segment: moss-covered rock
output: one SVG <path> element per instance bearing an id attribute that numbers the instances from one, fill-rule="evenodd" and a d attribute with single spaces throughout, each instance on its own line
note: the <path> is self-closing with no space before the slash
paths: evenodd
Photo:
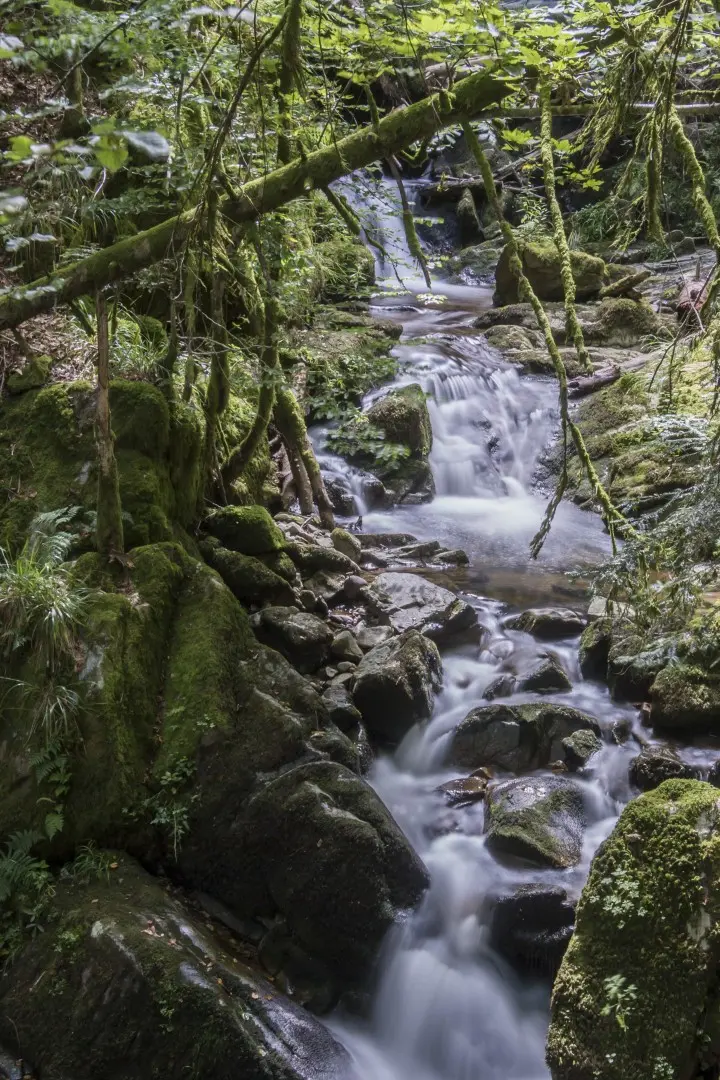
<path id="1" fill-rule="evenodd" d="M 266 509 L 261 506 L 256 505 L 244 507 L 230 506 L 212 511 L 205 520 L 204 525 L 207 531 L 229 549 L 243 554 L 256 556 L 283 551 L 286 542 L 283 534 Z"/>
<path id="2" fill-rule="evenodd" d="M 554 243 L 524 242 L 521 247 L 521 257 L 524 271 L 536 295 L 542 300 L 562 300 L 564 293 L 562 284 L 560 255 Z M 606 270 L 604 260 L 574 249 L 571 253 L 571 262 L 576 288 L 576 295 L 580 301 L 597 295 L 606 282 Z M 517 283 L 510 269 L 510 253 L 506 245 L 500 257 L 495 274 L 496 285 L 495 302 L 501 305 L 518 302 Z"/>
<path id="3" fill-rule="evenodd" d="M 224 548 L 216 538 L 212 537 L 200 544 L 201 552 L 206 561 L 216 570 L 237 599 L 246 606 L 262 606 L 266 604 L 284 605 L 293 604 L 295 597 L 288 580 L 276 573 L 257 558 Z M 295 571 L 292 565 L 293 576 Z"/>
<path id="4" fill-rule="evenodd" d="M 375 263 L 372 254 L 364 244 L 348 236 L 338 236 L 315 245 L 314 254 L 316 270 L 314 292 L 316 298 L 325 303 L 357 300 L 363 298 L 375 283 Z"/>
<path id="5" fill-rule="evenodd" d="M 487 239 L 481 243 L 466 247 L 458 253 L 454 253 L 448 260 L 445 267 L 452 280 L 488 281 L 492 278 L 502 250 L 502 239 Z M 486 224 L 482 226 L 487 236 L 491 231 Z"/>
<path id="6" fill-rule="evenodd" d="M 576 929 L 554 986 L 547 1056 L 555 1080 L 589 1080 L 600 1075 L 607 1080 L 655 1080 L 659 1077 L 693 1076 L 703 1047 L 701 1035 L 705 1013 L 716 994 L 720 900 L 720 808 L 716 789 L 695 780 L 670 780 L 626 806 L 612 834 L 596 855 L 577 912 Z"/>
<path id="7" fill-rule="evenodd" d="M 242 1076 L 248 1080 L 334 1080 L 350 1066 L 347 1054 L 323 1026 L 265 980 L 234 948 L 228 934 L 220 938 L 207 923 L 127 858 L 103 856 L 115 868 L 98 877 L 62 881 L 53 902 L 56 919 L 31 944 L 0 981 L 0 1040 L 39 1075 L 56 1080 L 92 1080 L 130 1076 L 142 1080 L 179 1076 L 194 1080 L 211 1076 L 223 1080 Z"/>
<path id="8" fill-rule="evenodd" d="M 702 668 L 681 663 L 673 663 L 663 668 L 657 675 L 650 690 L 651 706 L 651 723 L 659 729 L 692 732 L 720 732 L 720 678 Z"/>
<path id="9" fill-rule="evenodd" d="M 259 640 L 278 650 L 282 654 L 300 671 L 310 673 L 315 671 L 328 659 L 333 633 L 327 623 L 315 615 L 289 607 L 267 607 L 252 618 L 252 623 Z"/>
<path id="10" fill-rule="evenodd" d="M 432 428 L 425 395 L 419 384 L 410 384 L 387 394 L 372 406 L 368 413 L 368 418 L 375 427 L 382 431 L 388 441 L 406 447 L 413 458 L 426 458 L 432 447 Z"/>
<path id="11" fill-rule="evenodd" d="M 9 375 L 6 381 L 7 390 L 11 394 L 17 394 L 43 386 L 48 380 L 53 361 L 51 357 L 46 355 L 32 356 L 26 361 L 22 369 Z"/>
<path id="12" fill-rule="evenodd" d="M 579 657 L 580 671 L 585 679 L 604 679 L 607 674 L 608 656 L 612 640 L 612 624 L 609 618 L 599 618 L 589 624 L 582 633 L 579 648 Z"/>
<path id="13" fill-rule="evenodd" d="M 630 762 L 629 775 L 631 782 L 642 791 L 648 791 L 658 787 L 664 781 L 672 779 L 699 779 L 699 770 L 683 761 L 677 752 L 670 747 L 659 745 L 650 745 L 643 748 L 640 754 Z"/>
<path id="14" fill-rule="evenodd" d="M 378 645 L 367 653 L 357 668 L 353 691 L 353 701 L 361 713 L 369 733 L 379 741 L 389 745 L 397 744 L 414 724 L 429 718 L 432 711 L 434 692 L 440 688 L 442 665 L 436 645 L 413 629 Z"/>
<path id="15" fill-rule="evenodd" d="M 344 554 L 358 564 L 362 555 L 362 548 L 360 543 L 354 535 L 345 529 L 337 528 L 331 532 L 331 538 L 334 548 Z"/>
<path id="16" fill-rule="evenodd" d="M 14 548 L 21 544 L 33 515 L 66 506 L 78 506 L 95 510 L 97 484 L 93 389 L 88 382 L 54 383 L 10 398 L 3 403 L 3 424 L 0 433 L 0 480 L 9 494 L 0 508 L 0 543 Z M 195 516 L 200 480 L 200 449 L 202 445 L 202 427 L 186 405 L 170 413 L 166 399 L 159 389 L 141 381 L 112 381 L 110 397 L 122 505 L 126 516 L 124 527 L 128 546 L 171 539 L 175 526 L 187 527 Z"/>
<path id="17" fill-rule="evenodd" d="M 576 864 L 580 859 L 585 818 L 582 794 L 574 782 L 562 777 L 549 776 L 514 779 L 490 787 L 486 796 L 486 810 L 485 829 L 488 849 L 501 858 L 521 859 L 536 865 L 564 869 Z"/>

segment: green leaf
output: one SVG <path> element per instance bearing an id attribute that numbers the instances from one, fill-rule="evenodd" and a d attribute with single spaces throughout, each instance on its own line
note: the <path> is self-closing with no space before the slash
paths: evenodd
<path id="1" fill-rule="evenodd" d="M 93 145 L 95 156 L 99 163 L 110 172 L 114 172 L 123 166 L 128 156 L 127 144 L 122 137 L 115 135 L 101 135 Z"/>
<path id="2" fill-rule="evenodd" d="M 13 137 L 10 141 L 10 150 L 6 152 L 5 156 L 12 161 L 19 162 L 32 157 L 32 140 L 27 136 L 22 135 Z"/>

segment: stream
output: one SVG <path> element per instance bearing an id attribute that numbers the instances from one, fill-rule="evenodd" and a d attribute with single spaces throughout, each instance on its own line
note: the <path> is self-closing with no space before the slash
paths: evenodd
<path id="1" fill-rule="evenodd" d="M 528 546 L 544 515 L 548 494 L 532 490 L 540 456 L 557 429 L 556 388 L 553 379 L 521 375 L 470 326 L 475 315 L 492 304 L 491 289 L 436 284 L 430 296 L 423 282 L 405 279 L 407 293 L 387 292 L 374 300 L 373 312 L 401 322 L 403 335 L 395 350 L 399 370 L 394 386 L 418 381 L 427 393 L 433 431 L 432 467 L 437 493 L 432 503 L 367 513 L 352 468 L 323 451 L 323 431 L 313 433 L 324 471 L 341 473 L 353 485 L 366 532 L 402 530 L 468 552 L 470 565 L 452 573 L 453 583 L 476 608 L 484 633 L 480 644 L 464 644 L 443 652 L 444 680 L 431 721 L 410 731 L 395 753 L 378 759 L 368 777 L 430 870 L 431 885 L 419 909 L 392 933 L 379 960 L 371 1015 L 363 1021 L 335 1016 L 332 1029 L 352 1054 L 359 1080 L 537 1080 L 549 1076 L 544 1057 L 549 1005 L 549 981 L 518 974 L 491 948 L 489 916 L 495 899 L 531 882 L 563 887 L 573 899 L 580 893 L 593 855 L 631 795 L 627 766 L 639 747 L 631 740 L 623 747 L 610 739 L 611 725 L 624 718 L 636 725 L 637 711 L 611 701 L 605 686 L 583 680 L 578 668 L 577 638 L 547 644 L 502 625 L 506 614 L 533 605 L 581 605 L 583 593 L 566 575 L 606 558 L 610 544 L 598 517 L 563 502 L 540 560 L 532 562 Z M 582 791 L 587 819 L 582 860 L 566 871 L 500 864 L 485 848 L 482 803 L 450 810 L 436 788 L 459 774 L 441 764 L 451 731 L 475 705 L 483 705 L 482 692 L 503 670 L 529 670 L 538 656 L 555 655 L 572 679 L 572 691 L 549 697 L 595 715 L 603 729 L 604 745 L 581 776 L 571 777 Z M 495 700 L 516 703 L 541 699 L 529 693 Z M 408 255 L 396 245 L 397 262 L 408 273 Z M 380 264 L 379 275 L 392 287 L 388 268 Z"/>

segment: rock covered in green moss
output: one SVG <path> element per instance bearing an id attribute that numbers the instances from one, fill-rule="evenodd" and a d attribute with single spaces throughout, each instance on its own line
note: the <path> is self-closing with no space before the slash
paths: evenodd
<path id="1" fill-rule="evenodd" d="M 292 604 L 296 598 L 288 581 L 276 573 L 257 558 L 224 548 L 219 541 L 212 537 L 201 543 L 201 552 L 206 560 L 220 575 L 238 600 L 246 606 L 262 606 L 266 604 L 285 605 Z"/>
<path id="2" fill-rule="evenodd" d="M 264 506 L 254 505 L 252 506 L 228 506 L 213 511 L 205 518 L 204 525 L 207 531 L 229 549 L 243 554 L 256 556 L 284 550 L 285 537 Z"/>
<path id="3" fill-rule="evenodd" d="M 596 733 L 588 728 L 573 733 L 562 740 L 563 756 L 568 768 L 572 771 L 583 770 L 592 757 L 602 749 L 602 742 Z"/>
<path id="4" fill-rule="evenodd" d="M 587 621 L 584 616 L 570 609 L 554 608 L 548 608 L 529 609 L 506 620 L 505 624 L 508 629 L 523 631 L 543 640 L 555 640 L 574 636 L 582 631 Z"/>
<path id="5" fill-rule="evenodd" d="M 51 357 L 46 355 L 38 355 L 28 359 L 21 370 L 8 376 L 6 383 L 7 390 L 11 394 L 17 394 L 43 386 L 48 380 L 53 361 Z"/>
<path id="6" fill-rule="evenodd" d="M 696 732 L 717 732 L 720 728 L 720 678 L 704 668 L 675 662 L 663 668 L 654 680 L 650 691 L 651 705 L 651 722 L 655 727 L 665 730 Z"/>
<path id="7" fill-rule="evenodd" d="M 373 256 L 365 245 L 351 237 L 340 236 L 315 245 L 316 274 L 315 293 L 317 299 L 325 303 L 357 300 L 375 284 L 375 264 Z"/>
<path id="8" fill-rule="evenodd" d="M 609 651 L 612 640 L 612 624 L 609 618 L 600 618 L 592 622 L 586 627 L 581 636 L 579 650 L 579 657 L 580 671 L 585 679 L 602 679 L 606 677 Z"/>
<path id="9" fill-rule="evenodd" d="M 485 828 L 488 848 L 498 857 L 527 860 L 534 865 L 565 869 L 575 865 L 580 859 L 585 821 L 585 815 L 582 794 L 576 784 L 563 777 L 546 776 L 515 779 L 494 785 L 487 791 Z"/>
<path id="10" fill-rule="evenodd" d="M 521 256 L 524 272 L 537 296 L 542 300 L 561 300 L 564 294 L 562 282 L 560 255 L 554 243 L 525 242 L 521 246 Z M 606 270 L 604 260 L 574 249 L 571 253 L 571 262 L 577 297 L 581 301 L 597 295 L 606 282 Z M 496 285 L 495 302 L 500 305 L 516 303 L 518 299 L 517 283 L 510 269 L 510 254 L 507 245 L 500 256 L 495 275 Z"/>
<path id="11" fill-rule="evenodd" d="M 461 251 L 450 256 L 445 267 L 452 280 L 467 281 L 485 281 L 491 279 L 493 275 L 502 250 L 502 241 L 498 239 L 488 239 L 480 243 L 465 248 Z M 485 224 L 484 229 L 487 236 L 490 231 Z"/>
<path id="12" fill-rule="evenodd" d="M 413 457 L 426 458 L 432 447 L 432 428 L 425 395 L 419 384 L 410 384 L 399 389 L 391 391 L 372 406 L 368 413 L 368 419 L 376 427 L 382 431 L 389 442 L 405 446 Z"/>
<path id="13" fill-rule="evenodd" d="M 440 656 L 435 644 L 415 630 L 409 630 L 403 634 L 371 649 L 358 665 L 353 690 L 353 701 L 361 713 L 369 734 L 381 742 L 392 745 L 398 743 L 413 725 L 429 718 L 432 710 L 434 692 L 439 689 L 442 669 Z"/>
<path id="14" fill-rule="evenodd" d="M 599 1075 L 608 1080 L 655 1080 L 659 1077 L 694 1076 L 703 1047 L 702 1032 L 706 1011 L 715 998 L 720 908 L 720 805 L 717 789 L 694 780 L 671 780 L 627 805 L 609 839 L 598 850 L 578 908 L 576 929 L 554 986 L 547 1053 L 554 1080 L 585 1080 Z"/>
<path id="15" fill-rule="evenodd" d="M 599 725 L 593 717 L 574 708 L 553 703 L 526 703 L 517 705 L 494 704 L 478 707 L 470 711 L 456 729 L 448 748 L 448 759 L 453 764 L 470 769 L 491 765 L 515 773 L 543 767 L 563 757 L 563 740 L 577 731 L 586 730 L 599 734 Z"/>
<path id="16" fill-rule="evenodd" d="M 351 533 L 345 529 L 339 528 L 335 528 L 331 534 L 331 538 L 334 548 L 345 555 L 356 563 L 359 563 L 362 553 L 362 548 L 357 538 Z"/>
<path id="17" fill-rule="evenodd" d="M 122 1074 L 143 1080 L 164 1076 L 211 1077 L 227 1080 L 241 1075 L 248 1080 L 339 1080 L 350 1066 L 347 1054 L 323 1026 L 247 965 L 227 937 L 219 938 L 203 919 L 127 858 L 102 856 L 115 867 L 102 876 L 61 882 L 53 902 L 57 918 L 35 939 L 0 981 L 0 1040 L 39 1075 L 57 1080 L 90 1080 Z"/>

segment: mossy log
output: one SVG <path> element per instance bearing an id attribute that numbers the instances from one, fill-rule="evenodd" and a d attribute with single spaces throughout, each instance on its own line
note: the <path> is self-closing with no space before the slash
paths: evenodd
<path id="1" fill-rule="evenodd" d="M 482 71 L 458 82 L 451 95 L 445 92 L 434 94 L 411 106 L 395 110 L 381 120 L 376 127 L 372 125 L 243 185 L 234 197 L 225 197 L 220 203 L 220 210 L 225 219 L 237 225 L 247 224 L 315 188 L 321 189 L 345 175 L 395 153 L 457 122 L 461 117 L 475 115 L 506 97 L 511 90 L 505 82 Z M 132 237 L 127 238 L 65 268 L 62 273 L 38 279 L 25 288 L 11 291 L 0 300 L 0 329 L 17 326 L 27 319 L 149 266 L 182 249 L 201 212 L 201 207 L 194 207 Z"/>

